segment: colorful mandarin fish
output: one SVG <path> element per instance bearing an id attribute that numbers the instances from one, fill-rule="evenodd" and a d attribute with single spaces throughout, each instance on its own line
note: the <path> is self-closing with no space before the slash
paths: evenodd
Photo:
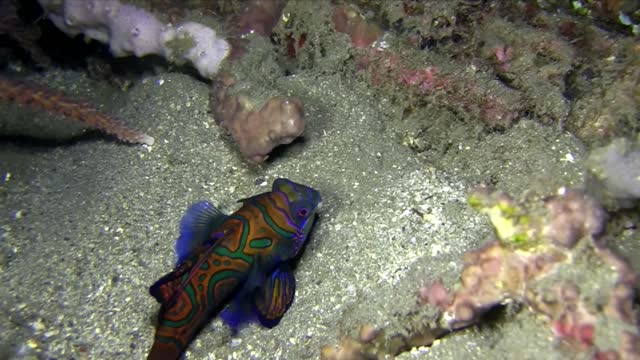
<path id="1" fill-rule="evenodd" d="M 226 305 L 221 314 L 222 319 L 234 329 L 248 321 L 257 320 L 263 325 L 270 328 L 278 323 L 293 301 L 295 289 L 295 280 L 289 264 L 300 252 L 308 236 L 321 201 L 320 193 L 312 188 L 281 178 L 274 181 L 271 191 L 241 200 L 242 208 L 226 216 L 207 201 L 195 203 L 187 211 L 180 224 L 180 235 L 176 243 L 177 264 L 174 270 L 160 279 L 150 288 L 150 292 L 161 304 L 155 339 L 147 359 L 178 359 L 201 328 L 219 311 Z"/>

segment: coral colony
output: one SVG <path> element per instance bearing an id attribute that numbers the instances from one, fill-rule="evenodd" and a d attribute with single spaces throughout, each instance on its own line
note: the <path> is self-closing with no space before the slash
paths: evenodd
<path id="1" fill-rule="evenodd" d="M 62 31 L 72 36 L 82 33 L 86 38 L 108 43 L 112 54 L 116 56 L 134 55 L 138 57 L 153 54 L 162 56 L 175 63 L 190 62 L 203 77 L 210 78 L 215 75 L 222 61 L 229 54 L 229 45 L 224 39 L 217 37 L 214 30 L 202 24 L 191 22 L 187 22 L 175 25 L 164 25 L 152 14 L 134 6 L 122 3 L 116 0 L 40 0 L 40 4 L 46 12 L 49 19 Z M 118 119 L 98 111 L 86 103 L 68 98 L 62 94 L 38 85 L 13 82 L 9 80 L 3 80 L 0 84 L 0 99 L 25 105 L 54 113 L 58 113 L 114 135 L 122 141 L 151 145 L 155 140 L 151 137 L 129 129 Z"/>
<path id="2" fill-rule="evenodd" d="M 62 1 L 40 0 L 40 3 L 56 26 L 69 35 L 83 34 L 87 38 L 108 43 L 112 54 L 116 56 L 134 55 L 138 57 L 153 54 L 162 56 L 169 61 L 179 63 L 190 62 L 204 78 L 214 79 L 222 62 L 230 54 L 230 44 L 218 35 L 214 29 L 196 22 L 187 22 L 176 24 L 164 24 L 150 12 L 115 0 L 66 0 Z M 304 132 L 303 105 L 299 99 L 277 96 L 269 99 L 263 104 L 253 104 L 245 95 L 229 96 L 226 90 L 230 85 L 228 80 L 218 78 L 213 107 L 220 125 L 228 131 L 237 144 L 241 153 L 252 163 L 265 161 L 272 149 L 278 145 L 290 143 Z M 273 8 L 253 1 L 237 22 L 238 31 L 249 31 L 249 20 L 258 17 L 260 21 L 250 23 L 263 29 L 260 33 L 267 33 L 275 22 L 285 2 L 273 2 Z"/>
<path id="3" fill-rule="evenodd" d="M 153 54 L 162 56 L 170 61 L 178 63 L 190 62 L 204 78 L 212 78 L 216 73 L 221 63 L 229 52 L 229 44 L 223 39 L 217 36 L 216 31 L 209 27 L 195 22 L 186 22 L 174 25 L 164 24 L 151 13 L 137 7 L 114 0 L 39 0 L 48 17 L 60 30 L 72 36 L 82 34 L 87 38 L 109 44 L 113 56 L 124 56 L 133 55 L 140 57 Z"/>
<path id="4" fill-rule="evenodd" d="M 384 354 L 394 354 L 413 346 L 428 346 L 437 338 L 448 333 L 480 322 L 487 311 L 499 305 L 514 302 L 526 305 L 532 311 L 546 319 L 559 349 L 568 353 L 593 354 L 593 359 L 638 359 L 640 355 L 640 338 L 637 315 L 634 310 L 634 291 L 639 277 L 624 260 L 607 248 L 604 237 L 605 212 L 598 203 L 581 191 L 563 188 L 554 196 L 520 203 L 504 193 L 481 186 L 470 192 L 469 205 L 490 217 L 497 238 L 480 248 L 466 253 L 459 283 L 449 290 L 441 280 L 430 283 L 418 289 L 418 303 L 438 309 L 439 315 L 435 323 L 404 339 L 400 346 L 394 346 L 380 329 L 372 329 L 367 325 L 362 326 L 358 339 L 346 339 L 338 346 L 326 346 L 322 353 L 324 359 L 338 359 L 383 358 Z M 587 282 L 583 277 L 592 266 L 593 260 L 604 265 L 602 270 L 591 275 Z"/>
<path id="5" fill-rule="evenodd" d="M 230 88 L 236 83 L 234 78 L 224 73 L 215 84 L 212 96 L 213 111 L 219 124 L 228 131 L 237 144 L 241 152 L 250 162 L 257 163 L 264 161 L 276 146 L 290 143 L 303 133 L 305 125 L 303 107 L 302 103 L 299 99 L 291 97 L 273 97 L 267 100 L 262 107 L 257 107 L 248 96 L 241 94 L 231 95 Z"/>

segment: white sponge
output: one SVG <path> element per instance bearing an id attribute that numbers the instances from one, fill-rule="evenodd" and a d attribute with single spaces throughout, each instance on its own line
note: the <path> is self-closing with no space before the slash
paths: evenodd
<path id="1" fill-rule="evenodd" d="M 176 36 L 181 37 L 190 36 L 196 45 L 183 54 L 183 58 L 191 62 L 200 72 L 202 76 L 210 78 L 216 73 L 221 63 L 229 52 L 229 44 L 223 39 L 217 37 L 214 30 L 201 24 L 193 22 L 186 22 L 176 27 Z"/>
<path id="2" fill-rule="evenodd" d="M 85 37 L 109 44 L 113 56 L 123 56 L 134 55 L 138 57 L 153 54 L 162 56 L 169 60 L 188 61 L 196 68 L 203 77 L 212 78 L 217 72 L 220 65 L 229 53 L 230 45 L 211 28 L 195 22 L 187 22 L 177 25 L 163 24 L 150 12 L 128 4 L 124 4 L 117 0 L 38 0 L 50 19 L 62 31 L 72 36 L 82 33 Z M 171 41 L 185 39 L 194 42 L 191 48 L 176 50 L 168 45 Z"/>

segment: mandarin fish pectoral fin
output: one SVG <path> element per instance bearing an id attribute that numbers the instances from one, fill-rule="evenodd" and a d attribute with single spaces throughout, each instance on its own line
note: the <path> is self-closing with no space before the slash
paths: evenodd
<path id="1" fill-rule="evenodd" d="M 247 282 L 248 284 L 239 292 L 234 297 L 231 301 L 220 314 L 220 316 L 226 324 L 235 332 L 239 331 L 241 327 L 257 320 L 263 326 L 269 328 L 276 326 L 289 308 L 293 302 L 295 291 L 295 280 L 293 272 L 288 263 L 281 263 L 267 276 L 261 276 L 259 284 L 251 280 L 251 274 Z"/>
<path id="2" fill-rule="evenodd" d="M 253 301 L 260 323 L 267 328 L 271 328 L 277 325 L 290 307 L 294 300 L 296 284 L 292 269 L 287 263 L 282 263 L 279 267 L 275 269 L 267 279 L 264 286 L 256 291 Z"/>
<path id="3" fill-rule="evenodd" d="M 161 305 L 153 344 L 147 358 L 153 360 L 178 360 L 198 333 L 211 319 L 227 305 L 221 316 L 233 320 L 230 325 L 239 324 L 249 319 L 258 321 L 266 327 L 274 327 L 294 301 L 295 281 L 289 262 L 299 255 L 307 239 L 321 199 L 318 191 L 287 179 L 276 179 L 273 184 L 272 190 L 243 200 L 241 208 L 229 215 L 224 214 L 207 201 L 198 202 L 189 207 L 180 223 L 180 234 L 176 244 L 177 264 L 173 271 L 159 279 L 149 290 L 151 294 Z"/>

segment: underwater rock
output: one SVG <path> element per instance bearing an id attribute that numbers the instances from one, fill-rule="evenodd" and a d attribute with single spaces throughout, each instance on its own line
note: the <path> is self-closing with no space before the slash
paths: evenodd
<path id="1" fill-rule="evenodd" d="M 257 34 L 261 36 L 269 36 L 273 28 L 280 18 L 283 9 L 287 3 L 287 0 L 252 0 L 245 3 L 241 12 L 230 17 L 231 22 L 229 26 L 237 36 L 243 36 L 249 34 Z"/>
<path id="2" fill-rule="evenodd" d="M 369 47 L 378 39 L 382 36 L 382 30 L 378 25 L 371 21 L 366 20 L 356 9 L 351 6 L 345 4 L 334 6 L 332 17 L 332 20 L 335 30 L 350 36 L 352 45 L 356 48 L 364 49 Z"/>

